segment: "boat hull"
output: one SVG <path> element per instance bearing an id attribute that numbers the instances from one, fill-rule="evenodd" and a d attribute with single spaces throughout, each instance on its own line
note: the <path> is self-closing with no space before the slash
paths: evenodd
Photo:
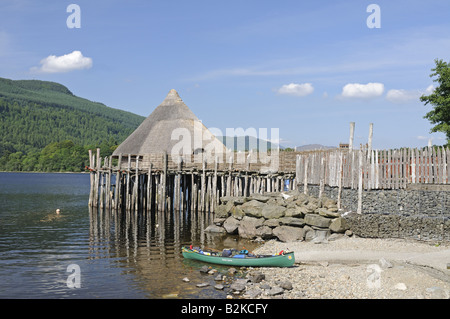
<path id="1" fill-rule="evenodd" d="M 257 267 L 290 267 L 294 265 L 295 261 L 294 253 L 292 252 L 280 255 L 267 256 L 259 257 L 248 257 L 242 258 L 228 257 L 207 255 L 197 252 L 185 247 L 182 247 L 182 253 L 184 258 L 188 259 L 192 259 L 204 262 L 215 264 L 234 266 Z"/>

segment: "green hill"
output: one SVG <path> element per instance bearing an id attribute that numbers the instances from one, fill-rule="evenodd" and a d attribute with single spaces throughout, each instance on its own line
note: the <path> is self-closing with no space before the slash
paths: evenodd
<path id="1" fill-rule="evenodd" d="M 76 96 L 67 88 L 60 84 L 52 82 L 35 80 L 12 80 L 0 78 L 0 170 L 9 171 L 81 171 L 88 162 L 87 149 L 101 147 L 103 156 L 109 155 L 115 148 L 122 141 L 137 128 L 145 118 L 132 113 L 108 107 L 103 104 L 87 100 Z"/>

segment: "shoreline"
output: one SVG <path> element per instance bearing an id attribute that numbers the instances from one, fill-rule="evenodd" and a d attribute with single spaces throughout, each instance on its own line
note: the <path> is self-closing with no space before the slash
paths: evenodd
<path id="1" fill-rule="evenodd" d="M 411 240 L 395 239 L 374 239 L 355 237 L 344 238 L 319 244 L 308 242 L 290 242 L 286 243 L 271 240 L 254 250 L 255 253 L 267 253 L 284 249 L 289 249 L 295 252 L 296 264 L 289 268 L 254 268 L 249 270 L 245 287 L 239 296 L 244 299 L 450 299 L 450 270 L 447 265 L 450 261 L 450 244 L 444 243 L 439 245 Z M 254 281 L 255 275 L 259 278 L 265 278 L 258 282 Z"/>
<path id="2" fill-rule="evenodd" d="M 60 172 L 62 171 L 56 172 L 49 172 L 31 171 L 0 171 L 0 173 L 23 173 L 40 174 L 89 174 L 89 172 Z"/>

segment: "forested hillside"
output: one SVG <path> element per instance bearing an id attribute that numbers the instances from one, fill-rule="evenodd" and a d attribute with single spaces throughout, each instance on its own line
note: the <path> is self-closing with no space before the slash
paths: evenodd
<path id="1" fill-rule="evenodd" d="M 101 147 L 103 156 L 110 155 L 115 148 L 143 121 L 144 117 L 110 107 L 75 96 L 69 89 L 59 83 L 35 80 L 22 80 L 16 81 L 0 78 L 0 170 L 7 171 L 82 171 L 88 162 L 87 149 Z"/>

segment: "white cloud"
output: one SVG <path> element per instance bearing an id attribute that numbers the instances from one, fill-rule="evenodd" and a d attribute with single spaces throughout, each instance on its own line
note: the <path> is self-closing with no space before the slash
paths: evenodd
<path id="1" fill-rule="evenodd" d="M 281 94 L 299 96 L 305 96 L 310 94 L 314 92 L 314 87 L 309 83 L 298 84 L 294 83 L 284 85 L 276 91 L 278 92 L 276 93 Z"/>
<path id="2" fill-rule="evenodd" d="M 79 51 L 72 51 L 74 52 L 65 55 L 59 56 L 51 55 L 45 58 L 40 61 L 41 67 L 34 67 L 30 70 L 32 71 L 44 73 L 58 73 L 69 72 L 74 70 L 87 69 L 91 68 L 93 63 L 91 58 L 82 56 L 84 55 Z"/>
<path id="3" fill-rule="evenodd" d="M 387 100 L 394 103 L 405 103 L 413 100 L 417 100 L 420 96 L 420 92 L 416 91 L 409 91 L 401 89 L 392 89 L 387 92 L 386 97 Z"/>
<path id="4" fill-rule="evenodd" d="M 419 101 L 420 96 L 425 95 L 423 94 L 428 95 L 432 93 L 434 89 L 434 85 L 430 85 L 424 90 L 412 90 L 396 89 L 392 89 L 387 92 L 386 97 L 387 100 L 393 103 L 401 104 L 402 103 L 406 103 L 414 100 Z"/>
<path id="5" fill-rule="evenodd" d="M 349 83 L 344 86 L 342 92 L 342 97 L 353 98 L 372 98 L 377 97 L 382 95 L 384 91 L 384 84 L 380 83 L 369 83 L 365 84 L 353 83 Z"/>
<path id="6" fill-rule="evenodd" d="M 435 89 L 433 85 L 432 84 L 430 85 L 426 88 L 424 93 L 423 94 L 429 95 L 433 93 L 434 89 Z"/>

